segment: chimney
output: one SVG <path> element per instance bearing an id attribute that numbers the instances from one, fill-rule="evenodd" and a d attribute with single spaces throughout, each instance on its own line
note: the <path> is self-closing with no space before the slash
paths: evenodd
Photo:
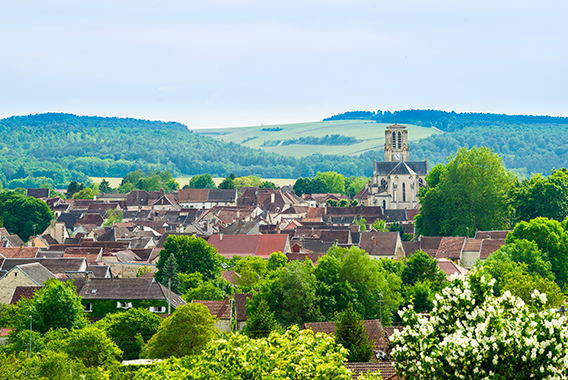
<path id="1" fill-rule="evenodd" d="M 373 246 L 376 246 L 376 237 L 375 236 L 371 236 L 371 240 L 373 241 Z"/>
<path id="2" fill-rule="evenodd" d="M 219 238 L 222 242 L 223 238 L 223 234 L 220 234 L 219 237 Z"/>
<path id="3" fill-rule="evenodd" d="M 274 203 L 275 201 L 275 193 L 273 193 L 275 192 L 271 193 L 271 203 Z"/>

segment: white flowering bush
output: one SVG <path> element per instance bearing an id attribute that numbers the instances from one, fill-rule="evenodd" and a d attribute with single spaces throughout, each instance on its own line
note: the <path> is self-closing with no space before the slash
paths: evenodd
<path id="1" fill-rule="evenodd" d="M 552 311 L 545 311 L 546 295 L 535 291 L 531 301 L 532 310 L 520 299 L 505 291 L 501 297 L 492 296 L 493 280 L 485 277 L 481 271 L 472 270 L 467 277 L 461 276 L 453 279 L 449 285 L 436 296 L 430 318 L 417 316 L 411 307 L 402 310 L 401 315 L 407 327 L 393 336 L 393 355 L 397 372 L 408 380 L 422 379 L 565 379 L 565 370 L 568 363 L 568 330 L 565 318 Z"/>

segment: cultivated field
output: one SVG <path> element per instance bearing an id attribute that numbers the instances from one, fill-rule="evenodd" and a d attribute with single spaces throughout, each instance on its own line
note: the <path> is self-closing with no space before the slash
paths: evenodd
<path id="1" fill-rule="evenodd" d="M 91 180 L 96 183 L 100 183 L 103 179 L 103 178 L 107 180 L 112 188 L 116 188 L 119 187 L 122 180 L 122 178 L 112 177 L 90 177 Z M 294 179 L 281 179 L 267 178 L 263 178 L 263 180 L 270 181 L 279 186 L 293 185 L 296 180 Z M 180 185 L 182 187 L 185 185 L 189 184 L 191 177 L 180 177 L 175 179 Z M 218 185 L 222 182 L 224 178 L 217 177 L 213 177 L 214 182 Z"/>
<path id="2" fill-rule="evenodd" d="M 298 157 L 303 157 L 315 153 L 341 155 L 357 155 L 369 150 L 373 150 L 384 144 L 384 130 L 389 124 L 376 123 L 368 120 L 344 120 L 340 121 L 329 121 L 263 126 L 228 128 L 207 129 L 193 130 L 195 132 L 228 142 L 232 142 L 255 148 L 260 148 L 266 151 Z M 270 140 L 284 140 L 310 136 L 321 137 L 336 134 L 353 137 L 363 141 L 350 145 L 286 145 L 266 147 L 261 146 L 263 142 Z M 434 128 L 428 128 L 412 125 L 406 125 L 409 132 L 410 141 L 418 140 L 440 132 Z M 267 129 L 282 129 L 276 132 Z"/>

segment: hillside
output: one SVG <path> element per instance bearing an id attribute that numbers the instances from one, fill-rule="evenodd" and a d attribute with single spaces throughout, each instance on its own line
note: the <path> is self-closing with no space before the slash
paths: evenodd
<path id="1" fill-rule="evenodd" d="M 267 152 L 296 157 L 305 157 L 315 153 L 335 155 L 349 155 L 354 156 L 371 151 L 375 151 L 384 145 L 384 128 L 393 123 L 380 123 L 370 120 L 337 120 L 335 121 L 327 121 L 291 124 L 234 128 L 226 128 L 193 130 L 197 133 L 227 142 L 231 142 L 254 148 L 260 148 Z M 301 144 L 293 143 L 288 145 L 282 144 L 290 140 L 311 137 L 321 138 L 335 135 L 351 137 L 359 141 L 351 144 Z M 440 133 L 434 128 L 417 126 L 409 124 L 407 127 L 409 131 L 409 137 L 412 142 Z"/>
<path id="2" fill-rule="evenodd" d="M 65 186 L 72 180 L 86 181 L 88 176 L 101 177 L 121 177 L 136 169 L 149 170 L 167 169 L 177 176 L 209 173 L 223 178 L 232 172 L 238 175 L 256 175 L 267 178 L 296 178 L 300 176 L 313 176 L 319 171 L 327 171 L 335 168 L 347 175 L 369 175 L 372 167 L 366 158 L 314 155 L 301 160 L 292 157 L 269 153 L 230 142 L 226 142 L 191 132 L 182 124 L 124 118 L 109 118 L 50 113 L 44 114 L 12 117 L 0 120 L 0 179 L 4 185 L 11 188 L 50 185 L 58 187 Z"/>

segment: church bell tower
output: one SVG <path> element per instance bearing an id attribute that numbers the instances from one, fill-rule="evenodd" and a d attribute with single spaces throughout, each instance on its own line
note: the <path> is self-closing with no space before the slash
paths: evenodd
<path id="1" fill-rule="evenodd" d="M 402 125 L 395 124 L 387 127 L 385 131 L 385 144 L 384 149 L 385 157 L 384 161 L 409 161 L 409 154 L 408 137 L 406 127 Z"/>

